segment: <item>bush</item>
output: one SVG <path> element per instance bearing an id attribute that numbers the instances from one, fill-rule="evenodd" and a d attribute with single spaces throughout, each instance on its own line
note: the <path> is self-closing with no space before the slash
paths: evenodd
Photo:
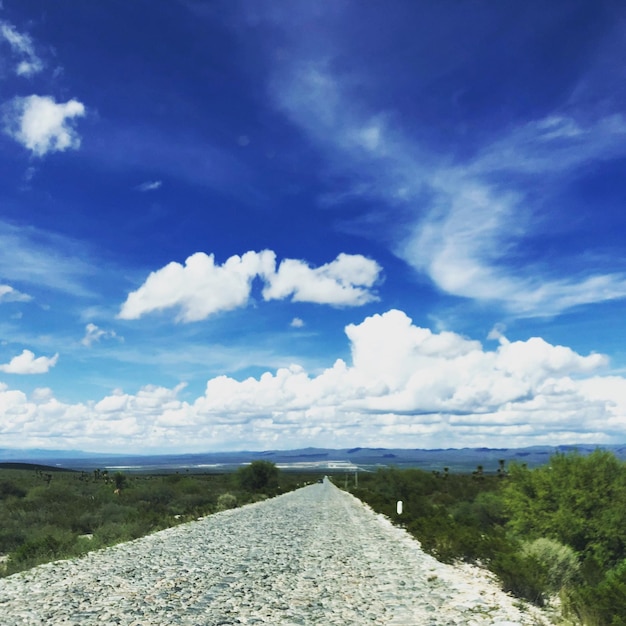
<path id="1" fill-rule="evenodd" d="M 509 526 L 517 535 L 530 538 L 551 537 L 572 548 L 584 558 L 593 558 L 601 564 L 605 571 L 619 563 L 626 554 L 626 465 L 609 452 L 598 450 L 587 456 L 576 454 L 557 454 L 550 459 L 550 463 L 532 471 L 516 465 L 510 467 L 510 477 L 504 492 L 505 501 L 511 518 Z"/>
<path id="2" fill-rule="evenodd" d="M 0 483 L 0 500 L 6 499 L 12 497 L 22 498 L 26 496 L 27 491 L 18 485 L 13 482 L 9 480 L 2 480 Z"/>
<path id="3" fill-rule="evenodd" d="M 597 586 L 582 586 L 573 590 L 566 595 L 565 608 L 568 613 L 575 616 L 586 626 L 626 626 L 626 559 L 616 567 L 608 572 L 603 580 Z"/>
<path id="4" fill-rule="evenodd" d="M 268 461 L 258 460 L 251 463 L 239 469 L 237 473 L 237 477 L 240 487 L 244 490 L 250 492 L 261 492 L 270 493 L 276 491 L 278 485 L 279 471 L 275 464 Z"/>
<path id="5" fill-rule="evenodd" d="M 94 546 L 107 546 L 126 541 L 128 541 L 134 538 L 132 530 L 128 523 L 106 523 L 96 529 L 93 535 Z"/>
<path id="6" fill-rule="evenodd" d="M 87 517 L 93 525 L 118 524 L 124 523 L 138 517 L 138 513 L 134 507 L 116 502 L 109 502 L 99 507 L 98 511 L 91 514 Z"/>
<path id="7" fill-rule="evenodd" d="M 547 538 L 541 538 L 534 541 L 522 543 L 521 552 L 524 557 L 534 558 L 540 565 L 545 572 L 546 592 L 554 594 L 558 593 L 562 588 L 570 586 L 574 581 L 580 567 L 578 558 L 573 549 L 558 542 Z"/>
<path id="8" fill-rule="evenodd" d="M 12 525 L 12 527 L 4 527 L 0 528 L 0 554 L 11 552 L 24 543 L 26 539 L 26 530 L 16 525 Z"/>
<path id="9" fill-rule="evenodd" d="M 143 511 L 161 515 L 169 513 L 169 509 L 171 504 L 175 499 L 177 495 L 176 487 L 170 483 L 166 482 L 157 482 L 155 483 L 148 483 L 136 488 L 134 494 L 134 501 Z"/>
<path id="10" fill-rule="evenodd" d="M 237 506 L 237 498 L 232 494 L 228 493 L 224 493 L 218 497 L 216 509 L 218 512 L 238 507 Z"/>
<path id="11" fill-rule="evenodd" d="M 121 491 L 126 485 L 127 483 L 127 478 L 123 473 L 118 471 L 114 475 L 113 479 L 117 490 Z"/>
<path id="12" fill-rule="evenodd" d="M 7 566 L 7 573 L 10 574 L 32 566 L 52 560 L 71 557 L 86 552 L 87 546 L 69 531 L 51 527 L 42 530 L 42 532 L 25 542 L 9 555 L 9 560 Z"/>
<path id="13" fill-rule="evenodd" d="M 491 561 L 490 568 L 498 576 L 504 590 L 529 601 L 539 606 L 543 606 L 547 598 L 548 576 L 546 567 L 535 557 L 518 552 L 512 553 L 500 553 Z"/>

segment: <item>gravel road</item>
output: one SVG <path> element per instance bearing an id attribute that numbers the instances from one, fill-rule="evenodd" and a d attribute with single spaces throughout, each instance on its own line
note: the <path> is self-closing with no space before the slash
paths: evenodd
<path id="1" fill-rule="evenodd" d="M 421 625 L 505 626 L 547 624 L 536 609 L 522 608 L 475 568 L 445 566 L 423 552 L 416 541 L 327 480 L 263 502 L 216 514 L 130 542 L 88 554 L 83 558 L 52 563 L 0 580 L 0 623 L 4 626 L 42 625 L 209 626 L 237 624 L 307 625 Z"/>

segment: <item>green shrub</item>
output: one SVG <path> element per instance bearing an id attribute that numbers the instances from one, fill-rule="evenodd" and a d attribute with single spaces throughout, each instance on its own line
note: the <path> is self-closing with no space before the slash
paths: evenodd
<path id="1" fill-rule="evenodd" d="M 535 558 L 545 572 L 546 592 L 554 594 L 559 592 L 562 588 L 570 586 L 574 581 L 580 568 L 580 564 L 577 556 L 573 549 L 558 542 L 547 538 L 540 538 L 534 541 L 522 543 L 521 552 L 524 557 Z"/>
<path id="2" fill-rule="evenodd" d="M 27 490 L 10 480 L 0 480 L 0 500 L 3 500 L 12 497 L 22 498 L 26 496 Z"/>
<path id="3" fill-rule="evenodd" d="M 576 454 L 558 454 L 553 456 L 547 465 L 531 470 L 512 464 L 503 494 L 510 517 L 509 527 L 519 536 L 528 538 L 551 537 L 572 548 L 584 558 L 593 557 L 606 570 L 612 568 L 626 556 L 626 465 L 609 452 L 598 450 L 587 456 Z"/>
<path id="4" fill-rule="evenodd" d="M 239 485 L 243 490 L 254 493 L 257 492 L 272 493 L 277 489 L 278 485 L 279 471 L 275 464 L 268 461 L 257 460 L 241 468 L 237 472 L 237 477 Z"/>
<path id="5" fill-rule="evenodd" d="M 177 499 L 176 503 L 179 509 L 181 515 L 188 514 L 192 514 L 199 515 L 208 512 L 214 508 L 215 504 L 214 498 L 208 496 L 208 494 L 194 493 L 182 493 Z"/>
<path id="6" fill-rule="evenodd" d="M 626 559 L 617 566 L 608 572 L 600 583 L 594 586 L 580 586 L 567 593 L 564 602 L 567 613 L 576 617 L 585 626 L 626 626 Z"/>
<path id="7" fill-rule="evenodd" d="M 232 494 L 228 493 L 224 493 L 218 497 L 217 502 L 216 511 L 223 511 L 229 509 L 236 508 L 238 503 L 237 502 L 237 498 Z"/>
<path id="8" fill-rule="evenodd" d="M 94 512 L 81 516 L 81 519 L 86 518 L 92 521 L 95 526 L 110 524 L 120 524 L 130 521 L 139 516 L 135 507 L 117 502 L 112 501 L 102 505 Z"/>
<path id="9" fill-rule="evenodd" d="M 99 546 L 107 546 L 131 540 L 134 536 L 128 523 L 106 523 L 97 528 L 93 534 L 94 545 Z"/>
<path id="10" fill-rule="evenodd" d="M 497 555 L 490 563 L 490 569 L 495 572 L 501 582 L 503 590 L 529 601 L 539 606 L 543 606 L 548 596 L 548 575 L 547 568 L 536 557 L 518 552 L 510 553 L 504 552 Z"/>
<path id="11" fill-rule="evenodd" d="M 113 478 L 116 489 L 120 491 L 127 486 L 127 477 L 123 473 L 118 471 L 114 474 Z"/>
<path id="12" fill-rule="evenodd" d="M 11 552 L 21 545 L 27 538 L 29 529 L 19 525 L 11 523 L 5 523 L 0 526 L 0 554 L 7 554 Z"/>
<path id="13" fill-rule="evenodd" d="M 176 497 L 177 493 L 176 486 L 166 482 L 161 482 L 157 483 L 147 483 L 135 489 L 133 499 L 139 507 L 145 511 L 161 514 L 165 514 L 169 513 L 169 506 Z"/>
<path id="14" fill-rule="evenodd" d="M 502 526 L 508 521 L 508 517 L 505 505 L 500 490 L 495 491 L 483 491 L 477 494 L 471 506 L 473 516 L 480 527 L 485 528 L 496 526 Z"/>
<path id="15" fill-rule="evenodd" d="M 66 530 L 49 527 L 20 545 L 17 549 L 10 553 L 6 572 L 10 574 L 35 565 L 49 561 L 76 556 L 87 551 L 87 543 Z"/>

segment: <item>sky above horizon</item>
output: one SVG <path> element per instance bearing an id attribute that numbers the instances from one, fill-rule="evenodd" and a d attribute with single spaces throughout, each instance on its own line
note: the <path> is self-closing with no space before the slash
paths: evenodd
<path id="1" fill-rule="evenodd" d="M 414 448 L 489 447 L 626 442 L 626 176 L 626 5 L 610 0 L 483 2 L 479 0 L 391 3 L 210 0 L 76 2 L 72 0 L 1 0 L 0 15 L 0 447 L 66 449 L 107 452 L 184 452 L 366 446 Z"/>

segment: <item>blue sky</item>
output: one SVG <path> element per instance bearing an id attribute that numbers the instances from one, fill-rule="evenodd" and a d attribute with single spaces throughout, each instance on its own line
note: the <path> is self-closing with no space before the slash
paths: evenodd
<path id="1" fill-rule="evenodd" d="M 103 3 L 2 0 L 0 20 L 0 446 L 122 452 L 169 452 L 326 446 L 447 447 L 626 442 L 626 349 L 624 345 L 626 285 L 626 115 L 626 7 L 613 1 L 495 2 L 278 2 L 113 0 Z"/>

